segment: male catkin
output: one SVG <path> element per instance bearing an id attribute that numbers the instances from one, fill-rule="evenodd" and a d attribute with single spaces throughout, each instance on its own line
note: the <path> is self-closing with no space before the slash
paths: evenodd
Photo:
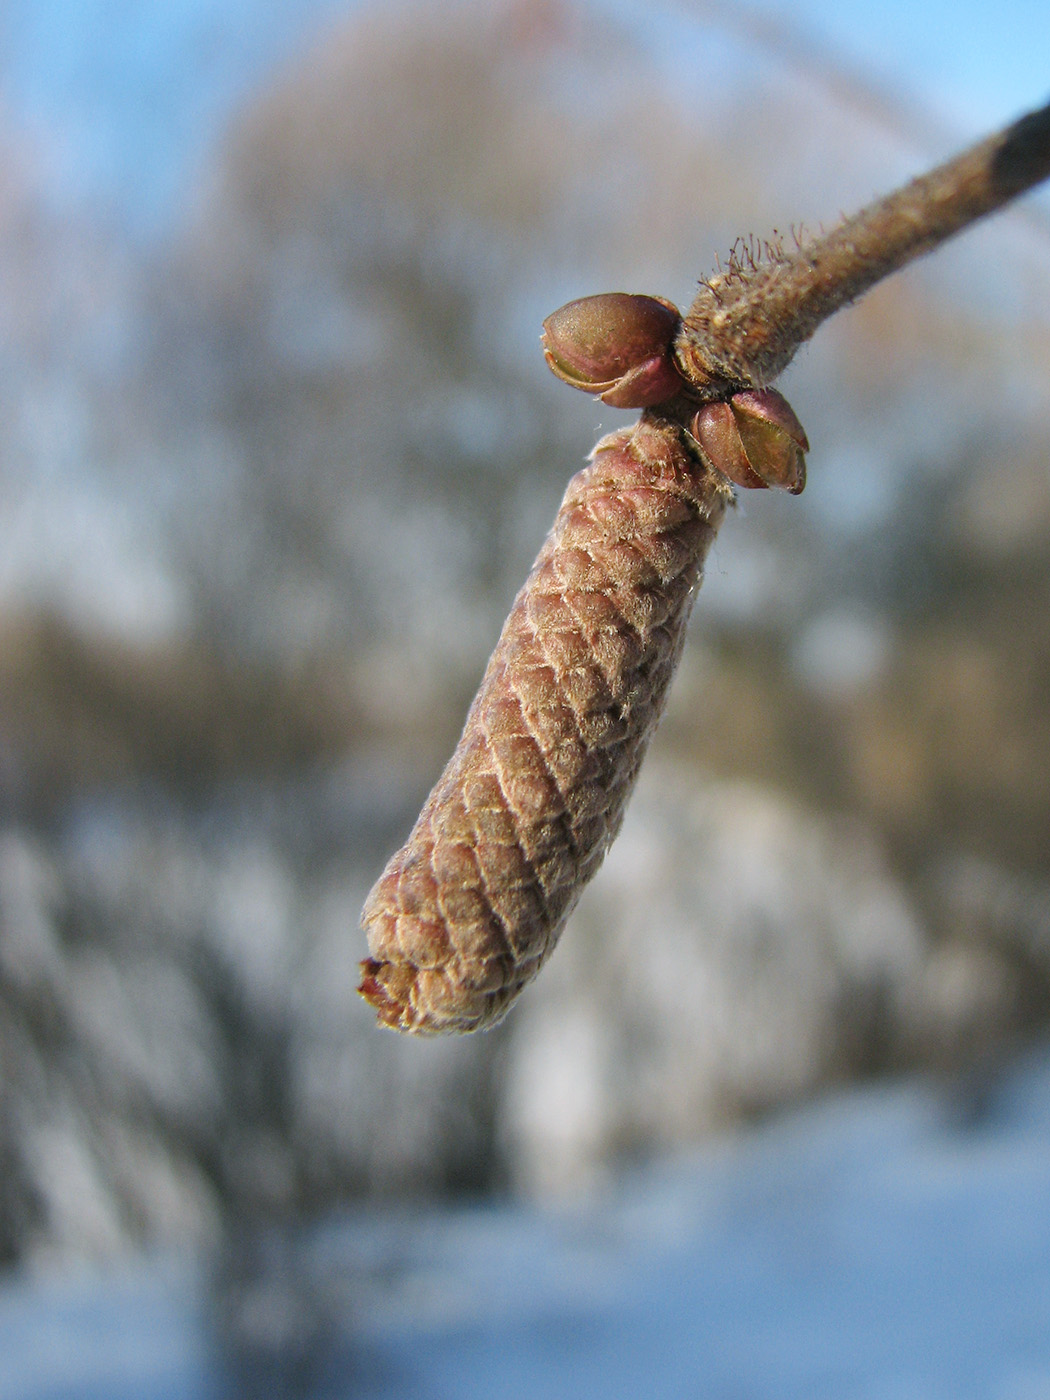
<path id="1" fill-rule="evenodd" d="M 602 439 L 587 466 L 571 480 L 549 536 L 510 612 L 456 749 L 402 849 L 393 856 L 369 897 L 363 914 L 371 955 L 363 964 L 362 991 L 385 1025 L 416 1033 L 467 1032 L 494 1025 L 549 955 L 585 883 L 594 875 L 616 833 L 680 654 L 688 615 L 706 554 L 733 494 L 727 480 L 701 460 L 678 425 L 649 412 L 635 425 Z"/>

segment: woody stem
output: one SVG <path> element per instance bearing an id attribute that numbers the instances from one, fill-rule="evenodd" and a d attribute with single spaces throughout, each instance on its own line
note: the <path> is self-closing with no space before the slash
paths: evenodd
<path id="1" fill-rule="evenodd" d="M 676 355 L 690 378 L 708 396 L 719 396 L 729 388 L 769 384 L 787 365 L 800 345 L 811 337 L 821 322 L 885 277 L 1050 176 L 1050 107 L 1049 103 L 871 205 L 830 232 L 788 253 L 777 253 L 753 267 L 736 268 L 703 284 L 686 317 L 676 345 Z"/>

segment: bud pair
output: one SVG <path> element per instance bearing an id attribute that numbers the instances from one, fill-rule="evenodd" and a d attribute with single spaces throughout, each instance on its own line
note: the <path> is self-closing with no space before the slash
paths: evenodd
<path id="1" fill-rule="evenodd" d="M 556 376 L 573 387 L 593 393 L 605 403 L 618 408 L 651 408 L 673 398 L 689 387 L 677 368 L 672 351 L 681 320 L 675 305 L 661 298 L 623 293 L 607 293 L 570 302 L 544 320 L 542 342 L 547 363 Z M 809 448 L 806 434 L 786 399 L 773 388 L 741 390 L 726 401 L 707 403 L 694 414 L 688 427 L 706 462 L 739 487 L 764 489 L 773 485 L 798 495 L 805 487 L 805 454 Z"/>

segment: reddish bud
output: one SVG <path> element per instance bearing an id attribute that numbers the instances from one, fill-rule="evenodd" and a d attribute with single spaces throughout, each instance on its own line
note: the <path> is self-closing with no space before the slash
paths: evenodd
<path id="1" fill-rule="evenodd" d="M 776 389 L 743 390 L 728 401 L 705 405 L 693 418 L 690 430 L 710 464 L 739 486 L 754 489 L 775 486 L 799 495 L 805 484 L 805 453 L 810 449 L 805 431 L 785 398 Z"/>
<path id="2" fill-rule="evenodd" d="M 622 293 L 607 293 L 572 301 L 544 320 L 542 340 L 545 357 L 553 373 L 571 386 L 595 394 L 612 407 L 646 408 L 665 401 L 681 391 L 684 383 L 673 363 L 672 348 L 680 321 L 678 309 L 662 298 Z"/>

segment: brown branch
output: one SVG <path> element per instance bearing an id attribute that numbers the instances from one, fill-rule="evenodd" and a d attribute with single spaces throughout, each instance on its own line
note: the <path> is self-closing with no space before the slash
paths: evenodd
<path id="1" fill-rule="evenodd" d="M 831 232 L 790 252 L 772 246 L 762 260 L 732 260 L 730 268 L 700 287 L 676 343 L 676 359 L 703 397 L 723 398 L 737 388 L 765 386 L 775 379 L 824 320 L 887 276 L 1050 176 L 1050 103 L 861 211 Z"/>

